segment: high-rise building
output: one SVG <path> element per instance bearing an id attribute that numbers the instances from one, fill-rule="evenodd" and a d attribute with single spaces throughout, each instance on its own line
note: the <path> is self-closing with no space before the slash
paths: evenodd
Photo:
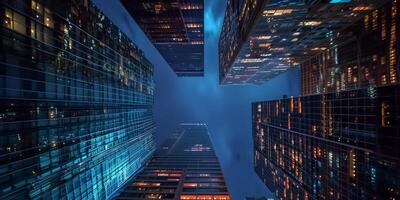
<path id="1" fill-rule="evenodd" d="M 229 200 L 230 198 L 225 182 L 224 177 L 210 139 L 206 124 L 181 124 L 175 133 L 162 144 L 152 158 L 140 173 L 130 182 L 124 188 L 116 199 L 171 199 L 194 200 L 198 199 Z"/>
<path id="2" fill-rule="evenodd" d="M 383 3 L 378 7 L 371 9 L 357 21 L 346 29 L 328 34 L 329 43 L 326 49 L 301 63 L 301 86 L 302 96 L 262 102 L 252 103 L 253 122 L 254 158 L 256 173 L 279 199 L 400 199 L 400 178 L 399 174 L 400 160 L 400 90 L 398 69 L 399 49 L 397 42 L 399 38 L 398 29 L 399 25 L 398 16 L 399 2 L 396 0 Z"/>
<path id="3" fill-rule="evenodd" d="M 161 54 L 178 76 L 204 76 L 204 0 L 137 0 L 133 1 L 129 0 L 121 0 L 122 3 Z"/>
<path id="4" fill-rule="evenodd" d="M 331 39 L 337 36 L 337 32 L 347 28 L 366 14 L 379 7 L 388 0 L 377 1 L 361 0 L 356 1 L 342 0 L 274 0 L 270 1 L 262 0 L 228 0 L 227 6 L 219 43 L 219 76 L 220 84 L 261 84 L 284 72 L 291 67 L 296 67 L 330 47 Z M 372 16 L 371 22 L 376 24 L 380 21 Z"/>
<path id="5" fill-rule="evenodd" d="M 1 18 L 0 41 L 0 186 L 0 199 L 107 199 L 143 166 L 155 148 L 153 140 L 154 125 L 152 117 L 153 93 L 154 88 L 153 67 L 138 48 L 102 13 L 88 0 L 59 0 L 55 1 L 37 0 L 1 0 L 0 5 Z"/>
<path id="6" fill-rule="evenodd" d="M 313 95 L 262 102 L 252 103 L 253 119 L 254 157 L 255 171 L 262 180 L 279 199 L 396 199 L 400 198 L 400 105 L 400 84 L 369 89 L 361 89 L 331 93 Z"/>
<path id="7" fill-rule="evenodd" d="M 393 1 L 377 9 L 372 10 L 353 25 L 339 32 L 329 35 L 330 44 L 328 48 L 309 60 L 301 64 L 301 94 L 305 95 L 328 92 L 335 92 L 372 86 L 381 86 L 399 83 L 400 78 L 399 69 L 399 44 L 400 38 L 399 1 Z"/>

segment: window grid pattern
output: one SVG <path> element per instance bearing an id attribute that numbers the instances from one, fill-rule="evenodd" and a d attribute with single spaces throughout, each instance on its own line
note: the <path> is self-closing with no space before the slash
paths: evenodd
<path id="1" fill-rule="evenodd" d="M 155 129 L 152 112 L 154 84 L 153 75 L 153 67 L 138 48 L 89 1 L 62 0 L 56 2 L 32 0 L 28 1 L 19 0 L 15 1 L 7 0 L 1 2 L 0 17 L 3 23 L 1 31 L 0 82 L 0 199 L 43 199 L 103 199 L 111 197 L 125 182 L 141 168 L 155 148 L 153 137 Z"/>
<path id="2" fill-rule="evenodd" d="M 271 101 L 252 103 L 253 117 L 253 135 L 255 147 L 255 168 L 257 173 L 266 184 L 277 196 L 286 199 L 294 198 L 305 199 L 371 199 L 376 198 L 389 199 L 398 198 L 400 194 L 398 169 L 400 164 L 400 149 L 398 145 L 400 141 L 400 94 L 400 85 L 378 87 L 372 92 L 368 89 L 363 89 L 317 95 L 312 95 L 295 98 L 294 97 Z"/>

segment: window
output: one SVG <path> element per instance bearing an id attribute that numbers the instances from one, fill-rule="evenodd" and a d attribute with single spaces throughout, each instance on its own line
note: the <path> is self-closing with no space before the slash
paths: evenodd
<path id="1" fill-rule="evenodd" d="M 45 26 L 50 28 L 54 28 L 54 21 L 52 17 L 52 14 L 50 10 L 46 8 L 45 11 L 44 18 L 44 22 Z"/>
<path id="2" fill-rule="evenodd" d="M 26 34 L 26 28 L 25 17 L 11 10 L 6 8 L 5 11 L 5 18 L 3 24 L 3 26 L 13 30 L 22 34 Z"/>

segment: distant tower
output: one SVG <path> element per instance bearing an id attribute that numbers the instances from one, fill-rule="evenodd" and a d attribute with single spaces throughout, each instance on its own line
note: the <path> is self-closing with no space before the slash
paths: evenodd
<path id="1" fill-rule="evenodd" d="M 180 124 L 179 129 L 160 146 L 150 161 L 139 174 L 131 181 L 124 188 L 116 199 L 174 199 L 191 200 L 202 199 L 229 200 L 230 196 L 225 183 L 224 177 L 210 139 L 206 124 Z"/>
<path id="2" fill-rule="evenodd" d="M 204 0 L 187 0 L 183 1 L 177 0 L 121 0 L 122 3 L 153 44 L 178 76 L 204 76 Z"/>

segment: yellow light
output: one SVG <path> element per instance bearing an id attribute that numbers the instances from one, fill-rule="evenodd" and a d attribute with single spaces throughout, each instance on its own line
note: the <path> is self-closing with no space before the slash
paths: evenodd
<path id="1" fill-rule="evenodd" d="M 260 42 L 259 47 L 267 48 L 271 46 L 271 43 L 261 43 Z"/>
<path id="2" fill-rule="evenodd" d="M 303 21 L 305 22 L 301 22 L 300 25 L 303 26 L 318 26 L 323 22 L 319 21 Z"/>
<path id="3" fill-rule="evenodd" d="M 262 40 L 266 40 L 271 39 L 271 36 L 267 35 L 259 35 L 261 36 L 257 36 L 253 37 L 253 39 Z"/>
<path id="4" fill-rule="evenodd" d="M 357 6 L 353 8 L 353 11 L 363 11 L 370 10 L 370 7 L 369 6 L 365 6 L 359 5 L 361 6 Z"/>
<path id="5" fill-rule="evenodd" d="M 273 16 L 278 16 L 287 15 L 292 13 L 293 9 L 277 9 L 275 10 L 266 10 L 263 12 L 264 16 L 268 16 L 266 17 Z"/>

